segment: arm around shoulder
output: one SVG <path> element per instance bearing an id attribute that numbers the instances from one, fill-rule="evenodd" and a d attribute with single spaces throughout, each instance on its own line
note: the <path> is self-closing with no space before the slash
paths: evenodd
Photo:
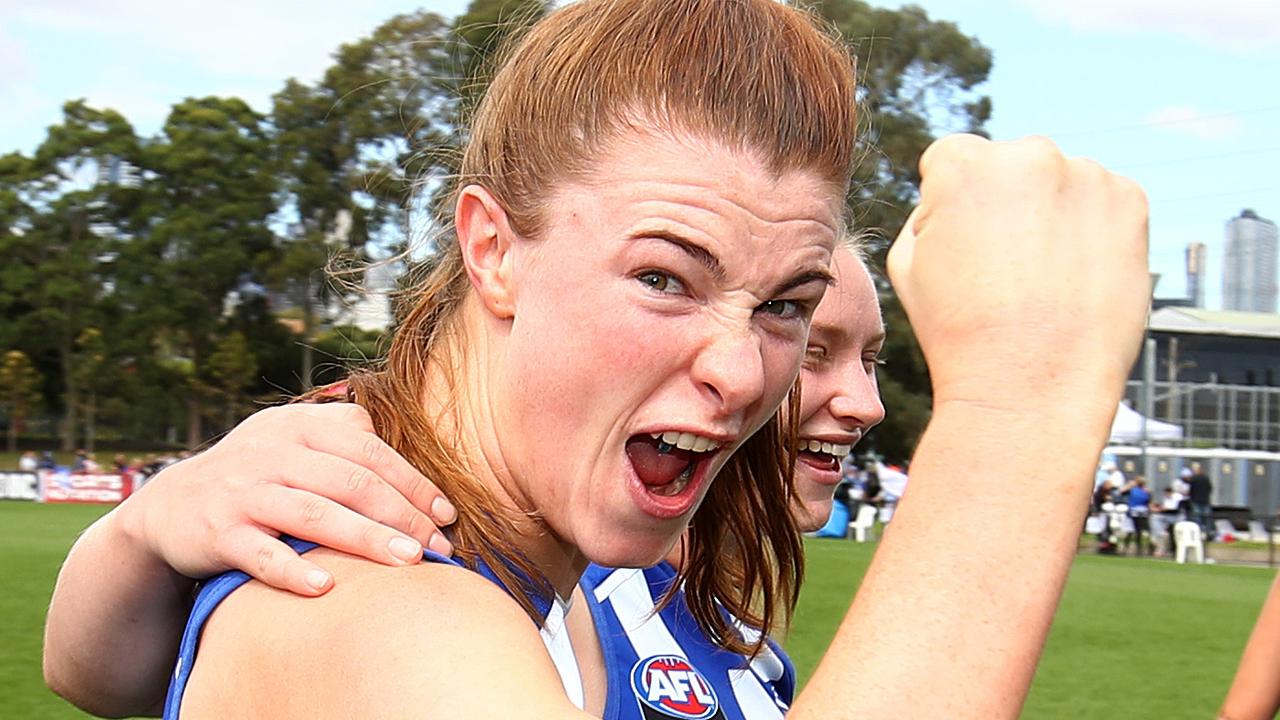
<path id="1" fill-rule="evenodd" d="M 195 581 L 185 578 L 142 549 L 128 502 L 97 521 L 76 541 L 59 574 L 46 620 L 43 650 L 43 674 L 49 688 L 85 711 L 108 717 L 122 717 L 146 713 L 158 715 Z"/>
<path id="2" fill-rule="evenodd" d="M 389 568 L 319 549 L 308 555 L 336 576 L 335 589 L 321 598 L 297 598 L 253 582 L 231 595 L 210 619 L 182 709 L 184 719 L 242 714 L 274 718 L 314 717 L 585 718 L 569 701 L 534 624 L 513 600 L 484 578 L 456 566 L 427 564 L 404 568 Z M 236 687 L 237 697 L 227 696 L 227 687 Z"/>

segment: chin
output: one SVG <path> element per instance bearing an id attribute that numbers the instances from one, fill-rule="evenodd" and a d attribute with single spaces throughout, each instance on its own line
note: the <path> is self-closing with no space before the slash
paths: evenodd
<path id="1" fill-rule="evenodd" d="M 646 568 L 654 566 L 665 560 L 668 554 L 675 546 L 682 534 L 664 535 L 645 533 L 628 533 L 618 535 L 610 540 L 584 545 L 579 548 L 589 561 L 599 566 L 614 568 Z"/>
<path id="2" fill-rule="evenodd" d="M 800 501 L 794 506 L 793 510 L 798 528 L 802 533 L 815 532 L 823 528 L 831 515 L 833 504 L 833 499 L 829 497 L 824 499 L 815 499 Z"/>

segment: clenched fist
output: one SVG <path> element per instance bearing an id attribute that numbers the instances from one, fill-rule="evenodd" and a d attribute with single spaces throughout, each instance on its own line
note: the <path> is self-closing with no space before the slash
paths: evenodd
<path id="1" fill-rule="evenodd" d="M 910 318 L 930 369 L 936 403 L 967 402 L 1007 409 L 1046 404 L 1099 425 L 1110 421 L 1139 347 L 1151 295 L 1147 259 L 1147 205 L 1144 193 L 1133 181 L 1114 175 L 1092 161 L 1066 157 L 1044 137 L 997 143 L 970 135 L 954 135 L 935 142 L 919 161 L 922 177 L 920 202 L 888 256 L 888 274 Z"/>

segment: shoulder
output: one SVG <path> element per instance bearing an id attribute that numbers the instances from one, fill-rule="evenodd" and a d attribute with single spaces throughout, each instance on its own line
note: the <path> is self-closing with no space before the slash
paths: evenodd
<path id="1" fill-rule="evenodd" d="M 247 714 L 277 717 L 332 715 L 398 716 L 428 706 L 447 717 L 491 717 L 497 709 L 491 704 L 476 708 L 474 698 L 506 694 L 528 697 L 529 707 L 569 705 L 534 623 L 499 587 L 475 573 L 454 565 L 428 563 L 402 568 L 387 567 L 320 548 L 307 556 L 335 575 L 334 589 L 320 598 L 299 598 L 252 582 L 228 598 L 209 621 L 184 707 L 189 703 L 225 711 L 230 701 Z M 222 690 L 233 685 L 245 695 L 229 701 Z"/>

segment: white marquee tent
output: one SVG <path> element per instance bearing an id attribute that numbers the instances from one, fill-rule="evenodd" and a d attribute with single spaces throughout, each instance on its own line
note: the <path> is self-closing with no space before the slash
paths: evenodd
<path id="1" fill-rule="evenodd" d="M 1146 425 L 1145 430 L 1147 439 L 1152 441 L 1175 440 L 1183 438 L 1183 430 L 1180 426 L 1145 417 L 1122 402 L 1118 408 L 1111 430 L 1109 442 L 1113 444 L 1131 444 L 1140 442 L 1142 438 L 1144 418 Z"/>

